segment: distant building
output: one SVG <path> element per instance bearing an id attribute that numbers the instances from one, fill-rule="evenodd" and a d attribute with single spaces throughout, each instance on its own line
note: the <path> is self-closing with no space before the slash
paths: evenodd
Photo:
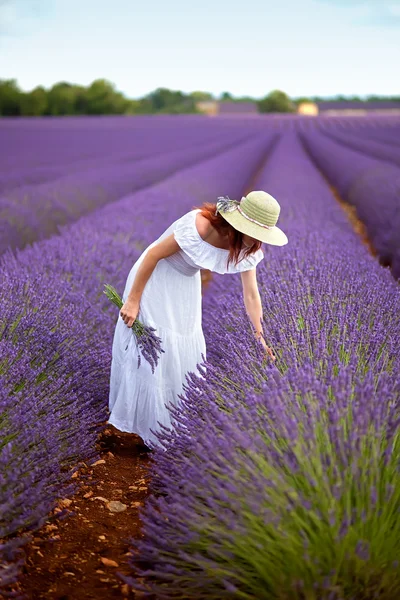
<path id="1" fill-rule="evenodd" d="M 236 116 L 258 115 L 258 110 L 256 102 L 242 102 L 220 101 L 200 101 L 196 103 L 197 109 L 206 114 L 213 116 L 219 115 L 228 116 Z"/>
<path id="2" fill-rule="evenodd" d="M 197 102 L 196 103 L 196 107 L 200 112 L 213 116 L 217 114 L 218 112 L 218 102 L 216 101 L 199 101 Z"/>
<path id="3" fill-rule="evenodd" d="M 303 102 L 298 105 L 297 109 L 297 113 L 299 114 L 312 115 L 317 115 L 318 113 L 318 105 L 312 102 Z"/>
<path id="4" fill-rule="evenodd" d="M 384 101 L 369 102 L 357 101 L 327 101 L 323 102 L 301 102 L 297 108 L 297 113 L 302 114 L 332 116 L 355 116 L 359 115 L 362 116 L 371 114 L 378 115 L 400 115 L 400 102 Z"/>

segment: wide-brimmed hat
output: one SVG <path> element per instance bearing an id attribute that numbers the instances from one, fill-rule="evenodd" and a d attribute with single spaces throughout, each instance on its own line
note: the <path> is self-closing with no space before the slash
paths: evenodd
<path id="1" fill-rule="evenodd" d="M 252 191 L 239 201 L 235 200 L 231 200 L 228 196 L 218 197 L 216 205 L 216 214 L 219 212 L 223 218 L 239 231 L 265 243 L 278 246 L 282 246 L 288 243 L 288 239 L 285 233 L 279 228 L 276 225 L 280 212 L 280 206 L 277 200 L 265 191 Z"/>

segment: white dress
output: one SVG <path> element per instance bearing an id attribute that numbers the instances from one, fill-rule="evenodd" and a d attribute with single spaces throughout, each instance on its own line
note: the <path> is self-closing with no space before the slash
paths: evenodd
<path id="1" fill-rule="evenodd" d="M 161 444 L 152 432 L 161 429 L 158 422 L 171 429 L 174 425 L 167 407 L 169 403 L 177 405 L 188 372 L 197 372 L 197 364 L 203 362 L 202 355 L 206 358 L 206 346 L 202 328 L 201 268 L 222 274 L 235 273 L 252 269 L 261 261 L 264 255 L 261 249 L 240 261 L 237 265 L 231 264 L 227 267 L 228 250 L 217 248 L 202 239 L 195 224 L 196 215 L 201 209 L 194 209 L 184 215 L 169 226 L 160 237 L 147 247 L 131 268 L 126 283 L 122 298 L 125 302 L 130 291 L 138 268 L 149 249 L 163 239 L 173 233 L 181 251 L 159 261 L 146 284 L 141 297 L 138 319 L 143 323 L 154 327 L 165 351 L 161 356 L 153 374 L 149 363 L 142 356 L 140 368 L 137 367 L 138 349 L 134 335 L 119 315 L 114 332 L 110 381 L 109 406 L 110 414 L 108 422 L 121 431 L 138 434 L 148 446 Z"/>

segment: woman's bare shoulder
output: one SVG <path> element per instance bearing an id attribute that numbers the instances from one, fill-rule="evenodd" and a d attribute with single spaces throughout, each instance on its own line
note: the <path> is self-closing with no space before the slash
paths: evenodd
<path id="1" fill-rule="evenodd" d="M 197 230 L 199 234 L 203 239 L 207 237 L 210 232 L 212 228 L 211 224 L 208 219 L 201 214 L 202 213 L 197 213 L 195 219 L 195 223 Z"/>

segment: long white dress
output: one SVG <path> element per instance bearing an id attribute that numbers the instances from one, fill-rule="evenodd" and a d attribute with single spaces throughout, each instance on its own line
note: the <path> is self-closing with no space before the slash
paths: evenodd
<path id="1" fill-rule="evenodd" d="M 235 273 L 252 269 L 261 261 L 264 255 L 261 249 L 240 261 L 237 265 L 231 263 L 227 269 L 228 250 L 217 248 L 202 239 L 194 222 L 200 209 L 194 209 L 185 214 L 169 226 L 160 237 L 147 247 L 132 267 L 127 278 L 122 298 L 125 302 L 130 291 L 138 268 L 149 249 L 163 239 L 173 233 L 181 251 L 159 261 L 146 284 L 141 298 L 138 320 L 155 328 L 165 351 L 161 356 L 153 374 L 149 363 L 142 356 L 140 368 L 137 367 L 138 349 L 134 335 L 119 315 L 114 332 L 110 381 L 109 406 L 110 414 L 108 422 L 121 431 L 138 434 L 149 447 L 160 445 L 159 441 L 153 431 L 160 430 L 159 422 L 170 429 L 174 425 L 167 407 L 170 403 L 177 406 L 188 372 L 197 372 L 197 365 L 206 358 L 206 346 L 202 328 L 201 268 L 222 274 Z"/>

